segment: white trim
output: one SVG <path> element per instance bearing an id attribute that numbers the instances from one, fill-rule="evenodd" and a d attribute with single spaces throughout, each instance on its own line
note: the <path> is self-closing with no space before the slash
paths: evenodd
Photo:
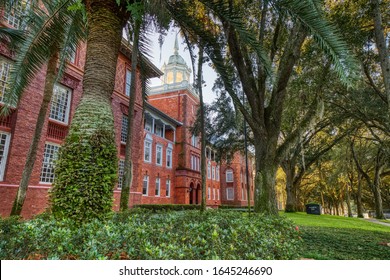
<path id="1" fill-rule="evenodd" d="M 226 182 L 234 182 L 234 176 L 233 171 L 232 169 L 228 169 L 227 171 L 226 169 Z M 228 174 L 231 174 L 231 180 L 228 179 Z"/>
<path id="2" fill-rule="evenodd" d="M 69 118 L 71 103 L 71 97 L 73 92 L 72 89 L 69 88 L 60 84 L 56 83 L 54 86 L 52 99 L 50 105 L 49 119 L 65 124 L 69 124 Z M 58 92 L 60 90 L 65 90 L 67 95 L 66 105 L 65 112 L 64 120 L 59 120 L 61 119 L 51 117 L 52 113 L 52 106 L 53 98 L 55 98 L 56 94 L 57 93 L 56 88 L 58 88 Z"/>
<path id="3" fill-rule="evenodd" d="M 168 147 L 166 150 L 166 167 L 168 168 L 172 168 L 173 164 L 172 165 L 173 157 L 173 150 L 171 147 L 170 149 L 168 144 Z M 170 151 L 170 159 L 169 163 L 170 163 L 168 166 L 168 155 Z"/>
<path id="4" fill-rule="evenodd" d="M 156 147 L 156 165 L 161 166 L 163 165 L 163 146 L 161 144 L 157 144 Z M 158 148 L 162 149 L 161 150 L 160 161 L 160 163 L 157 162 L 158 158 Z"/>
<path id="5" fill-rule="evenodd" d="M 171 180 L 169 179 L 167 179 L 166 182 L 166 197 L 170 197 L 171 195 Z M 167 192 L 167 190 L 168 190 L 170 191 Z M 168 196 L 167 194 L 168 193 Z"/>
<path id="6" fill-rule="evenodd" d="M 232 187 L 228 187 L 230 188 L 226 188 L 226 199 L 229 200 L 234 200 L 234 188 Z M 228 195 L 231 194 L 231 196 Z"/>
<path id="7" fill-rule="evenodd" d="M 161 193 L 161 180 L 158 176 L 155 181 L 155 195 L 156 197 L 160 197 Z M 158 183 L 158 189 L 157 186 L 157 181 Z"/>
<path id="8" fill-rule="evenodd" d="M 142 189 L 142 193 L 141 191 L 142 196 L 148 196 L 149 192 L 149 175 L 144 175 L 143 180 Z M 146 194 L 143 193 L 144 187 L 145 178 L 147 178 L 146 183 Z"/>
<path id="9" fill-rule="evenodd" d="M 2 134 L 6 136 L 4 146 L 3 155 L 0 164 L 0 181 L 4 181 L 5 169 L 7 163 L 7 159 L 9 150 L 9 146 L 10 142 L 11 134 L 7 132 L 1 131 L 0 130 L 0 134 Z"/>
<path id="10" fill-rule="evenodd" d="M 59 149 L 61 146 L 59 144 L 50 142 L 45 142 L 44 150 L 43 157 L 44 155 L 41 166 L 40 179 L 40 184 L 47 184 L 47 183 L 51 184 L 54 182 L 48 182 L 42 181 L 42 173 L 44 166 L 45 168 L 44 164 L 53 165 L 52 167 L 53 177 L 53 181 L 54 179 L 54 164 L 52 162 L 46 163 L 45 162 L 45 155 L 46 145 L 55 146 L 53 147 L 58 147 L 56 154 L 57 152 L 57 154 L 53 155 L 53 160 L 56 160 L 58 154 Z M 46 167 L 49 168 L 50 166 Z"/>

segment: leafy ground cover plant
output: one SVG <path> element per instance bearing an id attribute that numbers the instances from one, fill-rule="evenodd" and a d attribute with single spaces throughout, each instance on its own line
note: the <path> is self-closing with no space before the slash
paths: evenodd
<path id="1" fill-rule="evenodd" d="M 200 259 L 294 259 L 299 257 L 298 253 L 301 243 L 299 233 L 291 221 L 283 217 L 271 217 L 255 214 L 249 216 L 245 213 L 211 210 L 202 214 L 198 211 L 153 212 L 145 209 L 135 209 L 125 213 L 113 213 L 104 220 L 94 220 L 76 227 L 71 220 L 57 220 L 47 214 L 28 221 L 22 221 L 5 219 L 0 221 L 0 259 Z"/>
<path id="2" fill-rule="evenodd" d="M 301 248 L 301 255 L 306 258 L 323 259 L 331 259 L 335 260 L 339 259 L 348 260 L 358 259 L 363 260 L 377 259 L 390 260 L 390 227 L 372 223 L 363 219 L 342 217 L 327 215 L 308 215 L 305 213 L 286 213 L 285 216 L 291 219 L 297 224 L 302 235 L 303 245 Z"/>

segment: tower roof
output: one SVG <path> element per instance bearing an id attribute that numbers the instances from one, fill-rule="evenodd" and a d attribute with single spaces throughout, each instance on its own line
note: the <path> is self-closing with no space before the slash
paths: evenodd
<path id="1" fill-rule="evenodd" d="M 185 61 L 182 56 L 179 55 L 179 48 L 177 34 L 176 34 L 174 46 L 174 54 L 170 56 L 168 61 L 168 65 L 173 64 L 179 65 L 183 65 L 187 66 L 187 65 Z"/>

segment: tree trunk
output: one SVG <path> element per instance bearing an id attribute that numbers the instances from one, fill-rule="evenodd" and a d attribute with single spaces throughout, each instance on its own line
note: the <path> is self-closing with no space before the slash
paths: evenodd
<path id="1" fill-rule="evenodd" d="M 201 174 L 202 190 L 201 211 L 206 210 L 206 158 L 205 154 L 206 150 L 206 141 L 205 122 L 203 97 L 202 86 L 203 85 L 202 80 L 203 53 L 203 46 L 199 43 L 199 51 L 198 66 L 197 83 L 197 87 L 199 95 L 200 103 L 200 115 L 201 121 L 200 119 L 201 139 Z"/>
<path id="2" fill-rule="evenodd" d="M 361 181 L 362 177 L 360 173 L 358 173 L 358 186 L 356 204 L 357 202 L 357 214 L 359 218 L 364 218 L 363 212 L 362 197 L 362 186 Z"/>
<path id="3" fill-rule="evenodd" d="M 346 183 L 346 200 L 348 212 L 348 217 L 353 217 L 351 205 L 350 198 L 350 193 L 348 185 Z"/>
<path id="4" fill-rule="evenodd" d="M 122 37 L 122 31 L 126 18 L 125 7 L 118 5 L 116 0 L 85 0 L 88 29 L 86 59 L 83 81 L 83 96 L 77 108 L 66 140 L 60 151 L 56 167 L 56 177 L 51 197 L 53 215 L 60 217 L 69 217 L 81 221 L 92 218 L 100 218 L 112 210 L 113 190 L 117 177 L 117 168 L 118 164 L 113 115 L 111 105 L 111 97 L 114 87 L 118 54 Z"/>
<path id="5" fill-rule="evenodd" d="M 128 209 L 129 205 L 130 188 L 131 188 L 133 174 L 132 149 L 132 140 L 134 132 L 133 129 L 134 125 L 134 112 L 136 93 L 136 82 L 137 70 L 139 47 L 139 36 L 141 25 L 141 19 L 135 21 L 134 34 L 132 53 L 132 61 L 131 69 L 132 73 L 131 78 L 131 84 L 129 102 L 128 115 L 127 138 L 125 152 L 124 173 L 124 177 L 120 200 L 120 211 L 124 211 Z"/>
<path id="6" fill-rule="evenodd" d="M 278 215 L 278 210 L 277 206 L 275 185 L 276 181 L 276 174 L 278 165 L 275 162 L 275 157 L 271 155 L 276 155 L 271 151 L 275 151 L 275 149 L 271 147 L 270 149 L 266 148 L 268 145 L 263 145 L 264 141 L 257 141 L 255 144 L 255 158 L 256 164 L 255 187 L 255 191 L 254 198 L 255 202 L 254 209 L 255 212 L 259 212 L 271 215 Z"/>
<path id="7" fill-rule="evenodd" d="M 389 109 L 390 114 L 390 66 L 389 55 L 386 44 L 385 37 L 383 32 L 383 28 L 382 19 L 380 8 L 380 0 L 372 0 L 371 3 L 372 3 L 373 11 L 374 25 L 375 41 L 377 46 L 380 62 L 382 73 L 385 90 L 385 94 L 387 98 Z"/>
<path id="8" fill-rule="evenodd" d="M 286 193 L 287 197 L 286 201 L 285 212 L 295 212 L 297 211 L 296 204 L 296 200 L 294 188 L 295 168 L 295 164 L 286 161 L 286 162 L 282 164 L 282 167 L 286 175 Z"/>
<path id="9" fill-rule="evenodd" d="M 43 98 L 38 116 L 34 133 L 26 159 L 25 165 L 23 171 L 21 180 L 16 197 L 14 201 L 12 209 L 10 215 L 20 215 L 26 196 L 29 182 L 33 169 L 36 158 L 38 147 L 40 141 L 42 130 L 44 126 L 49 105 L 53 94 L 53 90 L 57 75 L 56 76 L 56 71 L 58 59 L 58 53 L 56 52 L 49 59 L 46 73 L 44 91 Z"/>

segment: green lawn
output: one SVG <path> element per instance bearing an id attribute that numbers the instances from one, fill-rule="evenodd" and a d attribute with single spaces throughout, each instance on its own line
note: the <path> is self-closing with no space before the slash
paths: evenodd
<path id="1" fill-rule="evenodd" d="M 377 259 L 390 260 L 390 247 L 386 245 L 390 242 L 390 227 L 369 222 L 362 219 L 341 217 L 326 215 L 308 215 L 305 213 L 283 213 L 283 215 L 293 220 L 296 225 L 299 226 L 304 244 L 301 255 L 305 258 L 322 259 Z"/>

